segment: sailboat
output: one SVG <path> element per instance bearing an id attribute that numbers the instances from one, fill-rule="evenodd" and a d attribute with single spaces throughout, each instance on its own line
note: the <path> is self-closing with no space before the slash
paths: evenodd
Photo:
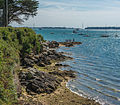
<path id="1" fill-rule="evenodd" d="M 83 30 L 84 27 L 82 23 L 82 28 L 80 29 L 80 33 L 77 35 L 84 35 L 83 32 L 84 28 Z"/>
<path id="2" fill-rule="evenodd" d="M 81 29 L 80 33 L 77 35 L 85 35 L 83 33 L 83 29 Z"/>
<path id="3" fill-rule="evenodd" d="M 89 33 L 88 30 L 86 30 L 86 34 L 84 34 L 84 37 L 89 37 L 91 36 L 87 34 Z"/>

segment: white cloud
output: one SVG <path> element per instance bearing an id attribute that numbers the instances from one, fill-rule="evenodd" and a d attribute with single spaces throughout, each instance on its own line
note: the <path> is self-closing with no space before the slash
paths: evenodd
<path id="1" fill-rule="evenodd" d="M 27 21 L 25 22 L 23 26 L 34 26 L 35 23 L 35 26 L 61 26 L 76 27 L 80 27 L 83 22 L 85 26 L 94 26 L 117 25 L 115 24 L 119 25 L 120 23 L 120 12 L 119 14 L 120 8 L 120 1 L 118 0 L 101 0 L 101 2 L 97 0 L 86 0 L 88 2 L 84 2 L 84 0 L 74 0 L 77 2 L 73 2 L 73 0 L 70 1 L 72 2 L 61 2 L 50 0 L 52 1 L 44 0 L 39 0 L 41 4 L 39 5 L 43 6 L 38 10 L 38 14 L 35 18 L 31 18 Z M 95 4 L 91 4 L 94 2 L 92 1 L 96 1 Z M 95 8 L 90 8 L 93 7 Z M 15 23 L 14 25 L 16 25 Z M 81 1 L 83 2 L 80 2 Z M 88 8 L 85 8 L 86 7 Z"/>
<path id="2" fill-rule="evenodd" d="M 111 8 L 115 7 L 120 8 L 120 1 L 118 0 L 59 0 L 61 1 L 57 0 L 46 0 L 42 1 L 44 0 L 39 0 L 40 2 L 40 8 L 49 9 L 62 9 L 60 8 L 65 9 L 69 9 L 69 10 L 73 9 L 71 10 L 84 11 L 89 11 L 94 10 L 92 11 L 97 10 L 109 10 Z"/>

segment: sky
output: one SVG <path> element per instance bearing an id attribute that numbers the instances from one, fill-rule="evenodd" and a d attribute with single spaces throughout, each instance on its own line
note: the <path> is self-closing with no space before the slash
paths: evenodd
<path id="1" fill-rule="evenodd" d="M 19 25 L 15 23 L 12 23 L 13 26 L 25 26 L 32 27 L 30 26 L 45 27 L 82 27 L 82 23 L 84 26 L 84 27 L 97 26 L 120 26 L 120 0 L 38 0 L 39 2 L 38 15 L 33 18 L 29 18 L 29 20 L 25 22 L 24 23 L 23 25 Z"/>

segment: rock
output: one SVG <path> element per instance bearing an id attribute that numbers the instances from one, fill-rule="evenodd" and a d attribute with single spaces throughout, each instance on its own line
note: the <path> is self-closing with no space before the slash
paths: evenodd
<path id="1" fill-rule="evenodd" d="M 41 67 L 46 67 L 44 66 L 49 65 L 52 63 L 49 61 L 54 60 L 61 60 L 70 59 L 68 58 L 72 59 L 71 58 L 64 55 L 61 54 L 63 53 L 57 52 L 54 50 L 47 50 L 47 52 L 43 52 L 40 54 L 32 56 L 28 56 L 23 59 L 22 58 L 22 62 L 21 60 L 23 66 L 29 67 L 33 67 L 34 65 L 35 64 L 36 64 Z"/>
<path id="2" fill-rule="evenodd" d="M 61 66 L 68 67 L 70 65 L 65 65 L 57 63 L 57 64 L 54 65 L 57 66 Z"/>
<path id="3" fill-rule="evenodd" d="M 109 35 L 101 35 L 101 37 L 109 37 Z"/>
<path id="4" fill-rule="evenodd" d="M 45 67 L 45 64 L 39 62 L 39 63 L 36 64 L 41 67 Z"/>
<path id="5" fill-rule="evenodd" d="M 52 41 L 48 43 L 48 47 L 51 48 L 55 48 L 59 47 L 59 43 L 55 41 Z"/>
<path id="6" fill-rule="evenodd" d="M 73 47 L 71 46 L 82 44 L 81 42 L 59 42 L 60 45 L 64 45 L 66 47 Z"/>
<path id="7" fill-rule="evenodd" d="M 61 80 L 56 78 L 57 77 L 51 76 L 51 75 L 44 72 L 39 71 L 36 69 L 32 68 L 28 68 L 28 71 L 26 72 L 20 72 L 19 75 L 20 80 L 21 84 L 25 86 L 27 91 L 30 93 L 30 92 L 39 93 L 37 94 L 44 93 L 50 93 L 56 90 L 58 85 L 60 84 Z"/>
<path id="8" fill-rule="evenodd" d="M 22 61 L 22 65 L 32 67 L 34 66 L 34 60 L 28 58 L 24 58 Z"/>
<path id="9" fill-rule="evenodd" d="M 55 64 L 55 66 L 64 66 L 61 64 Z"/>
<path id="10" fill-rule="evenodd" d="M 49 74 L 57 75 L 63 77 L 68 77 L 75 78 L 76 76 L 75 72 L 71 70 L 69 71 L 63 70 L 65 71 L 59 71 L 49 72 Z"/>
<path id="11" fill-rule="evenodd" d="M 26 57 L 21 60 L 22 65 L 21 63 L 21 65 L 25 67 L 32 67 L 36 64 L 41 67 L 46 67 L 44 66 L 49 65 L 52 63 L 49 61 L 54 60 L 64 60 L 68 58 L 69 60 L 69 57 L 67 57 L 61 53 L 59 52 L 54 51 L 56 50 L 47 49 L 41 53 L 37 55 L 33 54 L 35 53 L 31 53 L 31 54 L 26 56 Z M 59 45 L 59 43 L 55 41 L 51 41 L 53 42 L 47 42 L 43 44 L 46 44 L 46 46 L 53 47 L 58 47 Z M 71 44 L 69 45 L 65 45 L 67 46 L 71 46 Z"/>
<path id="12" fill-rule="evenodd" d="M 65 47 L 70 47 L 75 46 L 71 43 L 67 43 L 66 45 L 65 43 Z"/>

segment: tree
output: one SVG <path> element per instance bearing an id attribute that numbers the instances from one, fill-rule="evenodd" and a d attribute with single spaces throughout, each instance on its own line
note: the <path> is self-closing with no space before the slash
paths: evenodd
<path id="1" fill-rule="evenodd" d="M 8 23 L 10 23 L 14 21 L 20 24 L 24 22 L 26 19 L 27 21 L 30 16 L 34 17 L 32 16 L 36 16 L 37 13 L 38 3 L 39 5 L 38 1 L 34 0 L 9 0 L 8 5 L 8 9 L 9 7 L 8 12 Z M 3 7 L 0 3 L 0 7 L 2 8 Z M 3 2 L 5 0 L 0 0 L 1 1 Z"/>
<path id="2" fill-rule="evenodd" d="M 3 0 L 0 0 L 0 9 L 3 9 Z"/>

